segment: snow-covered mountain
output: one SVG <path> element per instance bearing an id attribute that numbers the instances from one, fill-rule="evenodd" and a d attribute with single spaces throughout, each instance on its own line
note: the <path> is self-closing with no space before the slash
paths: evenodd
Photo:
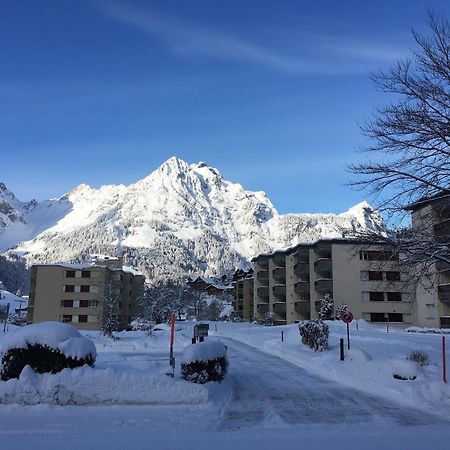
<path id="1" fill-rule="evenodd" d="M 28 263 L 66 261 L 80 259 L 91 253 L 110 253 L 123 252 L 129 264 L 136 266 L 148 276 L 158 278 L 197 272 L 214 275 L 238 267 L 247 267 L 251 258 L 258 254 L 325 237 L 340 237 L 343 230 L 359 230 L 368 228 L 380 232 L 384 229 L 382 218 L 364 201 L 342 214 L 292 214 L 280 215 L 264 193 L 245 191 L 241 185 L 225 180 L 218 170 L 201 163 L 191 165 L 173 156 L 147 177 L 131 185 L 110 185 L 95 189 L 83 184 L 57 200 L 22 203 L 0 183 L 0 253 L 9 250 L 8 255 L 21 254 Z"/>

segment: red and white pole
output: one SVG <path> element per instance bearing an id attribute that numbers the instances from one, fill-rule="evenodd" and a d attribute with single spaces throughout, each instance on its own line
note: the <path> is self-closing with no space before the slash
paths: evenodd
<path id="1" fill-rule="evenodd" d="M 446 367 L 446 343 L 445 336 L 442 336 L 442 353 L 443 371 L 443 382 L 445 383 L 447 382 Z"/>

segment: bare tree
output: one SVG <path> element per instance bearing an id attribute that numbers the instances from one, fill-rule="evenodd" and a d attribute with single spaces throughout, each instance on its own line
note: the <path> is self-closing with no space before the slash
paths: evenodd
<path id="1" fill-rule="evenodd" d="M 111 281 L 106 287 L 105 290 L 101 296 L 102 307 L 101 326 L 101 331 L 103 335 L 111 339 L 118 339 L 118 337 L 114 335 L 114 332 L 119 330 L 121 326 L 120 294 L 118 289 L 113 289 Z"/>
<path id="2" fill-rule="evenodd" d="M 413 32 L 417 48 L 408 59 L 399 62 L 387 72 L 381 72 L 372 76 L 373 82 L 383 91 L 393 95 L 398 100 L 377 110 L 373 120 L 363 126 L 362 130 L 372 143 L 365 151 L 374 156 L 368 161 L 349 165 L 350 172 L 360 176 L 349 183 L 354 187 L 367 190 L 373 195 L 379 209 L 387 213 L 388 217 L 396 223 L 405 216 L 407 207 L 425 198 L 437 198 L 445 205 L 450 203 L 450 24 L 447 19 L 429 14 L 428 21 L 431 34 L 427 38 Z M 438 260 L 450 262 L 450 238 L 448 230 L 436 238 L 432 224 L 422 221 L 412 228 L 399 226 L 384 236 L 365 235 L 360 237 L 367 238 L 368 242 L 375 240 L 388 245 L 399 255 L 403 266 L 419 267 L 425 272 Z"/>
<path id="3" fill-rule="evenodd" d="M 173 313 L 176 313 L 180 319 L 184 307 L 183 300 L 183 290 L 181 286 L 174 282 L 169 281 L 164 283 L 159 283 L 152 286 L 146 286 L 139 302 L 140 312 L 144 319 L 154 321 L 157 323 L 163 323 L 168 321 Z"/>

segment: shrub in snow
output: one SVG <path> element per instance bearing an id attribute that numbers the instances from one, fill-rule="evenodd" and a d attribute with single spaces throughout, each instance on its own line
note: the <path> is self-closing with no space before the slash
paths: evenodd
<path id="1" fill-rule="evenodd" d="M 226 374 L 228 365 L 226 357 L 226 347 L 219 342 L 212 342 L 207 341 L 190 345 L 184 348 L 183 352 L 181 368 L 182 377 L 191 382 L 202 384 L 212 381 L 221 381 Z"/>
<path id="2" fill-rule="evenodd" d="M 415 380 L 419 372 L 419 365 L 415 362 L 411 361 L 399 360 L 394 360 L 393 363 L 392 374 L 395 379 L 402 380 Z"/>
<path id="3" fill-rule="evenodd" d="M 407 359 L 413 361 L 417 362 L 420 366 L 427 366 L 428 364 L 428 354 L 424 351 L 415 350 L 410 353 L 407 357 Z"/>
<path id="4" fill-rule="evenodd" d="M 25 326 L 6 336 L 2 343 L 2 357 L 0 369 L 0 378 L 5 381 L 12 378 L 18 378 L 25 366 L 29 365 L 36 373 L 56 373 L 66 368 L 75 368 L 86 364 L 93 366 L 95 362 L 96 352 L 94 343 L 80 334 L 75 328 L 70 325 L 57 322 L 44 322 Z"/>
<path id="5" fill-rule="evenodd" d="M 322 320 L 334 320 L 334 302 L 330 294 L 325 294 L 323 298 L 320 300 L 320 304 L 319 317 Z"/>
<path id="6" fill-rule="evenodd" d="M 322 351 L 326 350 L 328 346 L 328 342 L 329 330 L 327 325 L 321 320 L 307 320 L 299 322 L 299 330 L 302 340 L 303 344 L 308 346 L 315 351 Z"/>
<path id="7" fill-rule="evenodd" d="M 147 334 L 151 334 L 153 330 L 154 324 L 155 323 L 151 321 L 146 319 L 140 318 L 136 318 L 138 319 L 134 319 L 130 324 L 130 327 L 131 331 L 143 331 L 147 333 Z"/>

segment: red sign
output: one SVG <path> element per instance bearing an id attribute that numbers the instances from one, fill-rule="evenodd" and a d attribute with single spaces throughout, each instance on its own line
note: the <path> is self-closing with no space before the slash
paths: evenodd
<path id="1" fill-rule="evenodd" d="M 352 322 L 353 318 L 353 314 L 350 312 L 346 312 L 348 313 L 341 313 L 340 318 L 344 323 L 348 324 Z"/>

